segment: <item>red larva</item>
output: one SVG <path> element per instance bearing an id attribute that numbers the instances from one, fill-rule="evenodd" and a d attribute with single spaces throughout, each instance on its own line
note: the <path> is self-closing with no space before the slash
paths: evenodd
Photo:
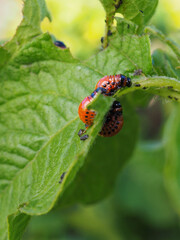
<path id="1" fill-rule="evenodd" d="M 93 124 L 95 115 L 96 115 L 95 111 L 87 109 L 87 105 L 93 100 L 93 96 L 92 98 L 91 95 L 87 97 L 80 103 L 78 110 L 79 117 L 81 120 L 82 121 L 88 126 L 91 126 Z"/>
<path id="2" fill-rule="evenodd" d="M 79 117 L 85 124 L 85 126 L 86 128 L 92 125 L 94 121 L 95 115 L 96 117 L 96 112 L 93 110 L 91 110 L 87 109 L 87 106 L 93 99 L 97 94 L 100 90 L 101 93 L 105 93 L 105 92 L 104 88 L 98 87 L 100 88 L 98 88 L 89 96 L 84 99 L 80 104 L 78 110 Z"/>
<path id="3" fill-rule="evenodd" d="M 117 74 L 119 75 L 106 76 L 100 79 L 97 83 L 95 89 L 99 88 L 100 87 L 105 89 L 107 91 L 104 93 L 103 94 L 107 96 L 111 96 L 115 94 L 116 91 L 123 87 L 130 87 L 132 85 L 131 80 L 131 79 L 121 74 Z"/>
<path id="4" fill-rule="evenodd" d="M 105 121 L 101 130 L 99 134 L 104 137 L 110 137 L 114 136 L 121 130 L 123 126 L 123 122 L 122 107 L 119 101 L 114 101 L 109 112 L 108 113 L 105 118 Z"/>
<path id="5" fill-rule="evenodd" d="M 104 92 L 104 89 L 98 88 L 89 96 L 84 99 L 80 104 L 78 110 L 79 117 L 81 120 L 81 121 L 85 123 L 85 130 L 81 129 L 79 130 L 78 135 L 79 135 L 81 140 L 86 140 L 88 135 L 87 135 L 85 139 L 84 138 L 82 135 L 86 132 L 87 128 L 91 126 L 93 124 L 95 116 L 96 116 L 96 112 L 93 110 L 87 108 L 87 106 L 93 99 L 97 94 L 99 91 Z"/>

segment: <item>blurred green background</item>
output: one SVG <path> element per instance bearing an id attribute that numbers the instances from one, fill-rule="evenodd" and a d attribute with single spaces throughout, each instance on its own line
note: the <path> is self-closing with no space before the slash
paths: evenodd
<path id="1" fill-rule="evenodd" d="M 49 214 L 37 217 L 33 217 L 24 236 L 25 240 L 75 240 L 89 240 L 93 239 L 102 240 L 114 240 L 118 239 L 137 240 L 180 240 L 180 216 L 168 192 L 163 176 L 165 160 L 161 138 L 163 130 L 163 126 L 171 112 L 172 105 L 171 101 L 164 101 L 159 98 L 154 97 L 146 108 L 141 108 L 137 109 L 141 121 L 140 140 L 132 158 L 119 175 L 116 185 L 111 196 L 103 201 L 97 204 L 89 206 L 82 206 L 78 205 L 64 209 L 60 209 L 56 208 Z M 56 39 L 62 41 L 70 48 L 73 55 L 81 59 L 86 59 L 99 50 L 101 45 L 100 40 L 104 33 L 104 23 L 105 13 L 99 1 L 95 0 L 88 1 L 82 0 L 46 0 L 47 4 L 52 16 L 52 23 L 45 18 L 41 25 L 43 32 L 48 31 L 55 36 Z M 150 23 L 154 25 L 166 34 L 180 42 L 180 0 L 160 0 L 157 10 Z M 21 20 L 22 1 L 18 0 L 0 0 L 1 5 L 0 10 L 1 21 L 0 22 L 0 41 L 2 43 L 10 39 L 14 34 L 17 26 Z M 156 40 L 152 40 L 152 50 L 164 47 L 160 41 Z"/>
<path id="2" fill-rule="evenodd" d="M 90 56 L 98 50 L 100 46 L 100 39 L 104 33 L 104 25 L 105 13 L 100 1 L 96 0 L 87 1 L 83 0 L 67 0 L 69 1 L 61 0 L 45 0 L 52 16 L 52 23 L 46 17 L 41 25 L 43 32 L 47 31 L 54 35 L 58 39 L 64 41 L 68 47 L 70 47 L 71 51 L 75 57 L 86 58 Z M 165 33 L 170 35 L 180 28 L 180 4 L 179 0 L 160 0 L 156 12 L 151 21 L 151 23 L 155 25 Z M 0 0 L 1 5 L 0 10 L 1 21 L 0 22 L 0 40 L 2 41 L 9 40 L 14 34 L 16 29 L 22 18 L 21 12 L 23 4 L 21 0 Z M 157 41 L 154 47 L 153 45 L 153 49 L 157 47 L 159 43 Z"/>

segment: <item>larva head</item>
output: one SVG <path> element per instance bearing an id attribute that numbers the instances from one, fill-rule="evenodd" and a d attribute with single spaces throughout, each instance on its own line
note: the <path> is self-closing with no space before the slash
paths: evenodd
<path id="1" fill-rule="evenodd" d="M 129 87 L 133 84 L 132 83 L 131 80 L 128 76 L 127 78 L 126 82 L 127 80 L 126 86 Z"/>
<path id="2" fill-rule="evenodd" d="M 115 101 L 114 101 L 112 105 L 112 109 L 118 109 L 122 108 L 121 104 L 119 103 L 121 102 Z"/>

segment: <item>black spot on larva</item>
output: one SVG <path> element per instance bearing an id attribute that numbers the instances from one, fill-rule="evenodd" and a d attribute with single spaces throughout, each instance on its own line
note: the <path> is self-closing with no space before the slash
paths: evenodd
<path id="1" fill-rule="evenodd" d="M 112 132 L 113 132 L 116 130 L 112 129 L 111 128 Z"/>
<path id="2" fill-rule="evenodd" d="M 141 88 L 144 89 L 144 90 L 148 88 L 146 87 Z"/>
<path id="3" fill-rule="evenodd" d="M 85 116 L 85 118 L 88 118 L 88 116 Z"/>
<path id="4" fill-rule="evenodd" d="M 117 113 L 118 116 L 121 116 L 122 114 L 121 110 L 120 112 L 119 110 Z"/>
<path id="5" fill-rule="evenodd" d="M 121 123 L 118 121 L 115 123 L 118 125 Z"/>
<path id="6" fill-rule="evenodd" d="M 109 80 L 108 82 L 107 80 L 107 84 L 110 84 Z"/>
<path id="7" fill-rule="evenodd" d="M 173 98 L 177 101 L 179 99 L 176 97 Z"/>
<path id="8" fill-rule="evenodd" d="M 101 85 L 104 87 L 106 87 L 106 84 Z"/>
<path id="9" fill-rule="evenodd" d="M 86 114 L 89 114 L 89 112 L 86 112 Z"/>
<path id="10" fill-rule="evenodd" d="M 116 124 L 115 129 L 118 129 L 118 126 Z"/>
<path id="11" fill-rule="evenodd" d="M 112 119 L 110 117 L 107 117 L 105 122 L 107 123 Z"/>
<path id="12" fill-rule="evenodd" d="M 115 85 L 115 82 L 111 82 L 112 85 Z"/>
<path id="13" fill-rule="evenodd" d="M 138 84 L 135 84 L 135 87 L 140 87 L 142 85 Z"/>
<path id="14" fill-rule="evenodd" d="M 171 89 L 173 88 L 173 86 L 169 86 L 166 88 Z"/>
<path id="15" fill-rule="evenodd" d="M 168 98 L 172 99 L 171 95 L 170 97 L 169 95 Z"/>
<path id="16" fill-rule="evenodd" d="M 108 133 L 109 134 L 111 134 L 110 130 Z"/>
<path id="17" fill-rule="evenodd" d="M 120 81 L 118 81 L 117 84 L 118 88 L 121 87 L 121 83 L 122 85 L 124 84 Z"/>
<path id="18" fill-rule="evenodd" d="M 92 113 L 91 116 L 94 116 Z"/>

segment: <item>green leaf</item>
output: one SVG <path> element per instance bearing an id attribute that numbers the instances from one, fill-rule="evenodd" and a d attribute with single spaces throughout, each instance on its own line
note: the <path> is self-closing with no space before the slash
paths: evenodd
<path id="1" fill-rule="evenodd" d="M 179 162 L 180 156 L 180 126 L 179 122 L 180 116 L 180 109 L 179 105 L 175 105 L 167 122 L 164 131 L 164 138 L 163 138 L 165 154 L 166 165 L 165 166 L 164 176 L 165 184 L 169 194 L 169 196 L 177 213 L 178 213 L 179 216 L 180 210 L 180 201 L 179 197 L 180 191 L 179 193 L 180 185 L 180 166 Z"/>
<path id="2" fill-rule="evenodd" d="M 17 30 L 15 35 L 11 41 L 6 43 L 4 47 L 5 48 L 0 47 L 0 52 L 3 51 L 7 53 L 2 56 L 3 61 L 1 61 L 1 65 L 3 66 L 3 62 L 6 63 L 8 59 L 10 59 L 11 56 L 16 54 L 16 50 L 17 51 L 25 44 L 29 42 L 34 38 L 36 38 L 40 33 L 41 35 L 40 24 L 41 20 L 43 20 L 43 18 L 48 17 L 50 21 L 51 18 L 49 13 L 46 7 L 44 0 L 24 0 L 23 16 L 24 16 L 22 21 L 20 25 Z"/>
<path id="3" fill-rule="evenodd" d="M 7 50 L 3 48 L 0 46 L 0 54 L 1 58 L 0 67 L 2 67 L 5 63 L 6 65 L 6 63 L 8 60 L 10 56 L 10 55 Z"/>
<path id="4" fill-rule="evenodd" d="M 158 2 L 158 0 L 143 0 L 145 1 L 139 0 L 129 0 L 127 1 L 122 1 L 122 3 L 117 11 L 118 12 L 123 14 L 124 18 L 128 19 L 134 22 L 139 25 L 143 25 L 148 22 L 153 15 L 157 6 Z"/>
<path id="5" fill-rule="evenodd" d="M 1 192 L 0 201 L 1 214 L 0 219 L 0 236 L 2 237 L 7 226 L 6 217 L 17 211 L 32 215 L 45 213 L 51 209 L 55 201 L 64 188 L 71 182 L 79 167 L 83 164 L 84 158 L 101 127 L 103 116 L 107 112 L 112 101 L 112 99 L 100 96 L 94 108 L 98 110 L 97 121 L 89 131 L 90 138 L 85 143 L 80 141 L 77 134 L 82 125 L 77 115 L 78 104 L 82 101 L 83 97 L 87 96 L 93 89 L 90 84 L 88 87 L 84 82 L 84 77 L 89 82 L 97 81 L 100 77 L 98 73 L 81 64 L 70 56 L 68 50 L 63 51 L 52 44 L 51 37 L 46 34 L 38 37 L 30 43 L 25 45 L 7 65 L 0 72 L 1 84 L 0 129 L 0 145 L 1 155 L 0 188 Z M 67 172 L 62 185 L 58 183 L 62 172 Z"/>
<path id="6" fill-rule="evenodd" d="M 154 51 L 152 56 L 154 69 L 157 74 L 161 76 L 166 76 L 176 78 L 180 80 L 180 71 L 175 67 L 179 66 L 179 63 L 177 59 L 173 56 L 164 52 L 164 51 L 157 49 L 159 50 Z"/>
<path id="7" fill-rule="evenodd" d="M 121 0 L 100 0 L 105 10 L 108 17 L 110 17 L 116 13 L 117 12 L 123 14 L 124 18 L 128 19 L 134 22 L 139 25 L 141 25 L 147 23 L 153 15 L 157 6 L 158 2 L 158 0 L 143 0 L 145 1 L 139 0 L 127 0 L 129 1 Z"/>
<path id="8" fill-rule="evenodd" d="M 139 36 L 131 33 L 136 31 L 136 26 L 133 24 L 129 26 L 129 22 L 123 20 L 116 17 L 117 23 L 117 32 L 111 37 L 109 45 L 105 50 L 96 55 L 91 58 L 86 63 L 94 69 L 103 74 L 103 75 L 123 73 L 124 74 L 132 73 L 136 70 L 141 69 L 144 74 L 150 74 L 152 70 L 152 66 L 150 48 L 150 41 L 148 35 Z"/>
<path id="9" fill-rule="evenodd" d="M 102 4 L 106 12 L 107 16 L 113 16 L 115 12 L 116 8 L 115 7 L 116 1 L 112 0 L 100 0 L 100 1 Z"/>
<path id="10" fill-rule="evenodd" d="M 28 215 L 17 212 L 17 213 L 14 214 L 9 216 L 8 217 L 9 239 L 16 240 L 21 240 L 22 236 L 23 233 L 26 227 L 26 226 L 30 219 L 30 215 L 29 217 Z"/>
<path id="11" fill-rule="evenodd" d="M 154 13 L 158 3 L 158 0 L 144 0 L 146 1 L 138 0 L 131 0 L 127 1 L 117 0 L 100 0 L 106 12 L 106 18 L 105 23 L 106 21 L 105 30 L 105 34 L 103 44 L 103 48 L 105 49 L 108 45 L 108 37 L 113 28 L 113 22 L 116 11 L 124 15 L 125 20 L 130 20 L 137 24 L 138 26 L 138 32 L 142 34 L 145 23 L 148 22 Z"/>
<path id="12" fill-rule="evenodd" d="M 24 13 L 26 11 L 28 21 L 32 20 L 30 25 L 26 24 L 24 19 L 13 40 L 4 47 L 1 52 L 4 59 L 4 64 L 0 71 L 1 86 L 0 97 L 0 162 L 1 166 L 0 175 L 0 206 L 1 210 L 0 221 L 0 239 L 7 239 L 7 216 L 13 216 L 9 220 L 9 238 L 13 239 L 16 233 L 12 234 L 13 230 L 12 227 L 17 224 L 23 213 L 31 215 L 44 213 L 50 210 L 58 196 L 62 191 L 72 180 L 78 169 L 83 163 L 84 157 L 87 153 L 89 148 L 100 129 L 104 115 L 107 111 L 113 99 L 100 97 L 93 109 L 98 109 L 97 121 L 89 131 L 90 138 L 85 143 L 80 141 L 77 133 L 82 125 L 77 115 L 78 104 L 82 101 L 83 97 L 89 95 L 94 88 L 96 80 L 103 76 L 91 69 L 85 66 L 77 60 L 73 59 L 68 49 L 62 50 L 56 47 L 52 42 L 51 37 L 47 34 L 41 35 L 38 30 L 35 38 L 33 34 L 33 27 L 40 22 L 39 8 L 36 1 L 26 1 Z M 15 40 L 24 35 L 24 26 L 29 32 L 29 38 L 24 41 L 17 48 L 15 44 Z M 4 53 L 7 47 L 15 51 L 10 57 L 8 62 Z M 59 184 L 60 177 L 63 172 L 67 172 L 63 184 Z M 20 214 L 18 218 L 13 215 L 19 210 Z M 89 82 L 88 86 L 84 82 L 84 77 Z M 37 18 L 33 18 L 33 14 L 37 15 Z"/>
<path id="13" fill-rule="evenodd" d="M 46 16 L 51 22 L 51 19 L 52 21 L 51 16 L 47 8 L 46 4 L 44 0 L 37 0 L 37 1 L 39 5 L 40 12 L 40 16 L 41 22 Z"/>
<path id="14" fill-rule="evenodd" d="M 147 93 L 158 95 L 163 97 L 171 99 L 177 102 L 180 102 L 180 81 L 177 80 L 177 79 L 160 76 L 156 76 L 152 77 L 142 77 L 136 78 L 132 80 L 133 83 L 131 88 L 126 88 L 122 90 L 117 92 L 114 97 L 119 97 L 135 91 L 138 90 L 143 90 L 145 93 L 147 90 Z"/>
<path id="15" fill-rule="evenodd" d="M 176 55 L 178 59 L 179 61 L 180 59 L 180 46 L 179 44 L 175 42 L 171 39 L 165 36 L 160 30 L 153 26 L 148 26 L 145 28 L 145 32 L 150 34 L 160 39 L 160 40 L 168 45 Z"/>

